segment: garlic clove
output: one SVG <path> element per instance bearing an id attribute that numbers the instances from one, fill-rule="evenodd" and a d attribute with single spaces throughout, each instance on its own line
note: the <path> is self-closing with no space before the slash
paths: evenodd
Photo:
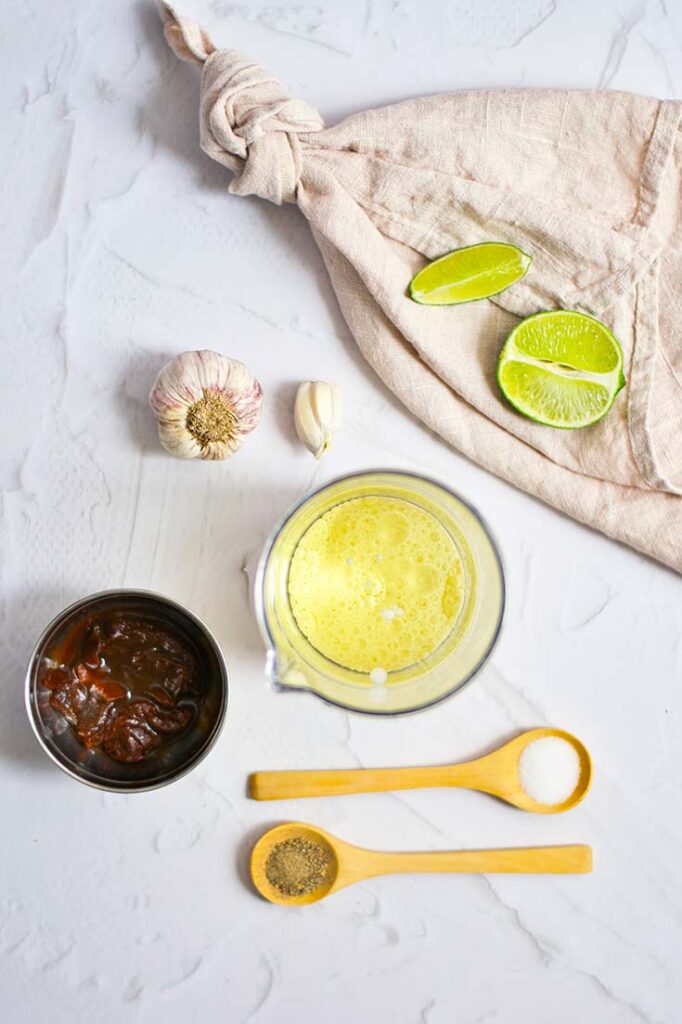
<path id="1" fill-rule="evenodd" d="M 215 352 L 204 350 L 183 353 L 170 362 L 160 371 L 150 393 L 150 403 L 157 418 L 160 442 L 167 451 L 181 458 L 224 459 L 241 448 L 247 435 L 255 428 L 260 418 L 263 396 L 262 388 L 249 369 L 242 363 Z"/>
<path id="2" fill-rule="evenodd" d="M 320 459 L 330 447 L 334 435 L 340 426 L 342 401 L 340 389 L 334 382 L 308 381 L 300 385 L 295 399 L 294 418 L 297 435 L 304 445 L 312 452 L 316 459 Z"/>
<path id="3" fill-rule="evenodd" d="M 193 458 L 202 457 L 202 449 L 198 441 L 185 429 L 184 421 L 180 424 L 158 422 L 159 439 L 164 449 L 171 454 L 180 458 Z"/>

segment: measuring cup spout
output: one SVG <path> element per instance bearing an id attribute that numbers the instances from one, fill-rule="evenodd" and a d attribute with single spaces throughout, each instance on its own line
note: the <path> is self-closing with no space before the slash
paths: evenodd
<path id="1" fill-rule="evenodd" d="M 306 674 L 295 660 L 275 648 L 269 647 L 266 653 L 266 676 L 271 688 L 278 692 L 292 690 L 313 689 L 312 685 Z"/>
<path id="2" fill-rule="evenodd" d="M 265 666 L 265 670 L 267 681 L 273 689 L 279 690 L 280 686 L 277 651 L 273 648 L 269 648 L 266 652 Z"/>

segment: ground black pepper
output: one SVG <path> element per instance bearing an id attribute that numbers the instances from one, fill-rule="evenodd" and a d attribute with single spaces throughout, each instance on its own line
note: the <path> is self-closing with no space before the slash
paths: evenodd
<path id="1" fill-rule="evenodd" d="M 328 847 L 300 836 L 295 836 L 275 844 L 266 861 L 265 871 L 268 881 L 281 893 L 286 896 L 296 896 L 307 895 L 321 886 L 327 879 L 333 856 Z"/>

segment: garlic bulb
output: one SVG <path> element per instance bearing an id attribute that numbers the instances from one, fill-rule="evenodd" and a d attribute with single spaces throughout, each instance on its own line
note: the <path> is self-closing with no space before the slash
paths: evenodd
<path id="1" fill-rule="evenodd" d="M 334 435 L 340 425 L 341 413 L 341 393 L 339 387 L 333 382 L 314 381 L 301 383 L 296 396 L 294 414 L 296 431 L 301 441 L 318 459 L 322 457 L 330 446 Z"/>
<path id="2" fill-rule="evenodd" d="M 211 350 L 183 352 L 160 371 L 150 393 L 150 403 L 158 422 L 159 438 L 164 448 L 173 455 L 183 458 L 224 459 L 238 450 L 259 421 L 263 396 L 262 387 L 244 364 Z"/>

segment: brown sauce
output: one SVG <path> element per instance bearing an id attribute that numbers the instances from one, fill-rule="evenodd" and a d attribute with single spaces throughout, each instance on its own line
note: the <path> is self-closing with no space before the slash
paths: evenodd
<path id="1" fill-rule="evenodd" d="M 175 739 L 189 727 L 194 720 L 203 695 L 200 674 L 200 662 L 189 640 L 172 625 L 132 612 L 113 613 L 109 611 L 91 615 L 75 624 L 45 659 L 40 681 L 50 692 L 50 705 L 68 721 L 86 748 L 99 748 L 114 760 L 125 763 L 140 762 Z"/>

